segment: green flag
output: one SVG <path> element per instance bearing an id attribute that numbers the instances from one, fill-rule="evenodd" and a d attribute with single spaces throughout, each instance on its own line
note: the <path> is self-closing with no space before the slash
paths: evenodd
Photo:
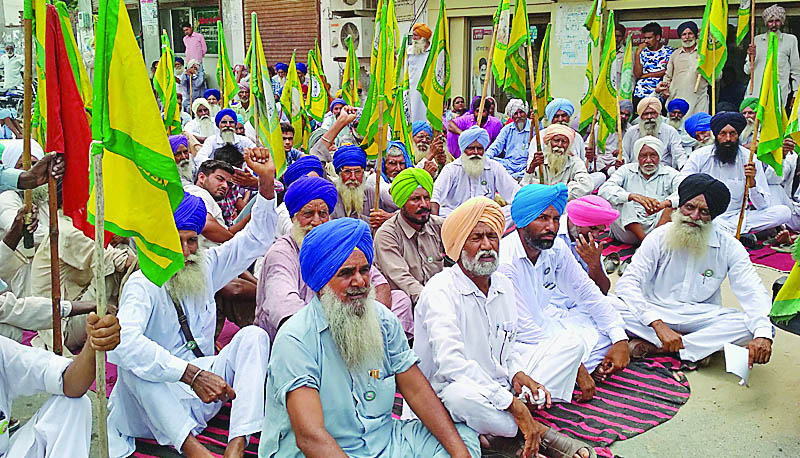
<path id="1" fill-rule="evenodd" d="M 296 67 L 295 53 L 293 52 L 289 67 L 287 74 L 287 79 L 281 94 L 280 101 L 283 112 L 290 121 L 295 130 L 294 147 L 302 147 L 304 134 L 303 136 L 303 116 L 305 112 L 305 105 L 302 94 L 302 89 L 299 81 L 299 77 L 295 69 Z"/>
<path id="2" fill-rule="evenodd" d="M 751 0 L 740 0 L 740 5 L 737 14 L 737 29 L 736 42 L 737 46 L 741 44 L 743 40 L 747 37 L 750 27 L 752 10 L 751 5 Z"/>
<path id="3" fill-rule="evenodd" d="M 451 97 L 451 73 L 449 43 L 448 23 L 445 4 L 445 0 L 440 0 L 439 13 L 435 29 L 432 37 L 429 55 L 417 88 L 427 109 L 426 117 L 433 129 L 439 131 L 443 130 L 442 119 L 445 101 Z"/>
<path id="4" fill-rule="evenodd" d="M 547 24 L 545 34 L 540 49 L 536 75 L 535 76 L 536 108 L 540 115 L 544 114 L 546 105 L 552 100 L 550 87 L 549 56 L 550 38 L 551 24 Z"/>
<path id="5" fill-rule="evenodd" d="M 602 14 L 605 7 L 605 0 L 594 0 L 590 11 L 584 24 L 584 27 L 589 31 L 590 37 L 596 47 L 599 45 L 599 40 L 602 27 Z"/>
<path id="6" fill-rule="evenodd" d="M 348 35 L 347 40 L 348 51 L 342 81 L 342 97 L 348 106 L 359 107 L 360 102 L 357 90 L 359 82 L 359 67 L 352 41 L 352 36 Z"/>
<path id="7" fill-rule="evenodd" d="M 728 19 L 728 0 L 707 0 L 698 42 L 698 53 L 699 57 L 697 71 L 710 83 L 720 76 L 727 59 L 727 48 L 726 44 Z"/>
<path id="8" fill-rule="evenodd" d="M 492 70 L 495 82 L 499 87 L 503 87 L 506 75 L 506 57 L 510 35 L 510 4 L 509 0 L 500 0 L 497 10 L 494 15 L 493 19 L 493 23 L 496 30 L 496 40 L 494 46 L 492 61 Z"/>
<path id="9" fill-rule="evenodd" d="M 778 176 L 782 176 L 782 165 L 783 157 L 782 146 L 785 135 L 785 120 L 781 100 L 780 87 L 778 77 L 778 39 L 775 33 L 769 32 L 766 61 L 757 111 L 757 118 L 760 123 L 760 131 L 758 138 L 757 156 L 760 161 L 773 167 Z"/>
<path id="10" fill-rule="evenodd" d="M 231 101 L 235 98 L 238 92 L 238 87 L 234 77 L 230 63 L 226 42 L 223 29 L 222 21 L 218 21 L 217 26 L 218 48 L 217 79 L 220 87 L 221 99 L 219 102 L 220 107 L 226 108 L 230 106 Z"/>
<path id="11" fill-rule="evenodd" d="M 600 115 L 600 122 L 601 126 L 599 139 L 598 143 L 601 151 L 605 149 L 605 142 L 608 135 L 616 130 L 617 109 L 616 92 L 611 79 L 613 62 L 616 56 L 616 46 L 614 32 L 614 12 L 610 10 L 607 30 L 602 53 L 600 69 L 592 97 L 594 104 Z"/>
<path id="12" fill-rule="evenodd" d="M 620 78 L 617 87 L 620 92 L 619 97 L 622 100 L 631 100 L 632 98 L 634 88 L 633 77 L 632 47 L 631 42 L 631 36 L 628 35 L 621 68 Z"/>
<path id="13" fill-rule="evenodd" d="M 157 66 L 153 81 L 153 85 L 156 92 L 163 105 L 163 115 L 164 125 L 167 131 L 170 135 L 174 132 L 179 133 L 181 130 L 181 119 L 180 115 L 181 109 L 177 101 L 177 91 L 174 70 L 174 57 L 169 44 L 169 39 L 165 30 L 162 34 L 162 54 Z"/>
<path id="14" fill-rule="evenodd" d="M 527 100 L 526 72 L 527 68 L 526 47 L 530 45 L 530 40 L 529 25 L 525 0 L 517 0 L 515 4 L 510 35 L 506 57 L 506 68 L 507 72 L 504 84 L 504 90 L 515 97 L 523 100 Z"/>
<path id="15" fill-rule="evenodd" d="M 594 117 L 595 108 L 592 102 L 592 98 L 594 87 L 592 51 L 592 44 L 587 42 L 587 65 L 585 73 L 585 80 L 584 84 L 586 89 L 583 97 L 581 101 L 581 107 L 579 125 L 579 131 L 583 132 L 590 127 L 593 121 Z"/>

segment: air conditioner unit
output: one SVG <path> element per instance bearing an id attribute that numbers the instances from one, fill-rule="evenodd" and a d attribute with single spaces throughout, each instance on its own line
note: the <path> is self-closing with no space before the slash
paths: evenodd
<path id="1" fill-rule="evenodd" d="M 347 40 L 348 36 L 352 36 L 353 45 L 357 58 L 370 57 L 375 31 L 375 22 L 373 18 L 363 17 L 354 17 L 352 18 L 336 18 L 331 21 L 330 32 L 330 37 L 331 53 L 333 58 L 342 57 L 347 57 Z"/>
<path id="2" fill-rule="evenodd" d="M 377 0 L 331 0 L 331 11 L 335 14 L 343 16 L 349 16 L 354 14 L 359 15 L 374 15 L 377 7 Z"/>

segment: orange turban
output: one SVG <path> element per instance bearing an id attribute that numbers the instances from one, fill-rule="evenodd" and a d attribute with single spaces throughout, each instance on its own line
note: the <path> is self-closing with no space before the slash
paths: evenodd
<path id="1" fill-rule="evenodd" d="M 422 23 L 417 23 L 412 27 L 412 31 L 429 40 L 432 36 L 432 30 L 426 24 Z"/>
<path id="2" fill-rule="evenodd" d="M 575 130 L 568 126 L 560 124 L 551 124 L 544 130 L 542 135 L 542 140 L 544 144 L 549 144 L 550 141 L 554 136 L 561 135 L 566 137 L 571 146 L 576 136 Z"/>
<path id="3" fill-rule="evenodd" d="M 501 238 L 505 227 L 505 218 L 500 206 L 495 202 L 485 197 L 481 196 L 467 200 L 450 213 L 445 220 L 441 229 L 441 236 L 447 257 L 457 262 L 460 257 L 463 247 L 469 235 L 479 222 L 486 222 Z"/>

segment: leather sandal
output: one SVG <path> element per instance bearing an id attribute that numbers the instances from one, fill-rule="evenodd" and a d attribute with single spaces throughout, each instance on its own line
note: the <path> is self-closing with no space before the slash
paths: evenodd
<path id="1" fill-rule="evenodd" d="M 552 428 L 548 428 L 542 439 L 540 449 L 541 453 L 550 458 L 572 458 L 582 450 L 587 450 L 589 453 L 589 458 L 597 458 L 594 448 L 583 442 L 572 438 L 558 432 Z"/>

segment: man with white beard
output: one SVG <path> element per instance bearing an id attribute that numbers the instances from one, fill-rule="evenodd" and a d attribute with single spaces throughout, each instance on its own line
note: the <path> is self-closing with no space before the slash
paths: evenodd
<path id="1" fill-rule="evenodd" d="M 219 129 L 219 133 L 209 136 L 195 156 L 194 161 L 197 167 L 205 161 L 209 159 L 213 159 L 213 152 L 226 144 L 233 144 L 242 152 L 247 148 L 256 148 L 255 143 L 247 137 L 235 133 L 235 128 L 237 120 L 237 115 L 230 107 L 219 111 L 215 118 L 215 123 Z"/>
<path id="2" fill-rule="evenodd" d="M 681 41 L 682 47 L 673 51 L 669 59 L 662 81 L 658 83 L 654 93 L 659 94 L 669 102 L 680 99 L 685 101 L 687 109 L 683 115 L 691 115 L 695 113 L 709 111 L 708 82 L 703 78 L 698 79 L 699 75 L 697 71 L 699 57 L 697 44 L 698 38 L 698 27 L 694 21 L 686 21 L 677 26 L 677 34 Z"/>
<path id="3" fill-rule="evenodd" d="M 590 193 L 595 189 L 595 182 L 586 170 L 584 162 L 576 156 L 568 152 L 575 138 L 576 133 L 572 128 L 559 124 L 551 124 L 542 133 L 542 140 L 545 152 L 536 151 L 535 142 L 531 144 L 531 152 L 527 170 L 521 182 L 523 186 L 528 184 L 540 182 L 539 168 L 543 168 L 544 183 L 549 185 L 560 183 L 565 184 L 569 190 L 569 199 L 581 197 Z"/>
<path id="4" fill-rule="evenodd" d="M 211 117 L 211 106 L 207 100 L 201 97 L 195 100 L 192 104 L 192 112 L 195 117 L 184 126 L 183 130 L 194 135 L 198 142 L 203 143 L 209 137 L 216 134 L 219 134 L 219 130 Z"/>
<path id="5" fill-rule="evenodd" d="M 623 135 L 623 157 L 626 163 L 637 162 L 632 149 L 636 140 L 645 136 L 657 137 L 666 146 L 661 161 L 679 171 L 687 161 L 688 156 L 681 143 L 680 136 L 676 128 L 662 122 L 661 112 L 663 107 L 661 101 L 654 97 L 645 97 L 638 103 L 637 112 L 640 117 L 639 125 L 631 128 Z"/>
<path id="6" fill-rule="evenodd" d="M 755 97 L 747 97 L 741 103 L 739 109 L 740 113 L 745 117 L 747 124 L 740 137 L 740 144 L 747 146 L 749 146 L 753 139 L 754 128 L 759 100 Z"/>
<path id="7" fill-rule="evenodd" d="M 174 135 L 168 137 L 169 142 L 172 150 L 178 171 L 181 178 L 182 185 L 184 186 L 193 184 L 194 164 L 193 160 L 188 148 L 189 145 L 188 140 L 184 135 Z"/>
<path id="8" fill-rule="evenodd" d="M 421 95 L 417 89 L 423 70 L 428 59 L 430 43 L 430 39 L 432 35 L 432 30 L 425 23 L 416 23 L 412 28 L 412 38 L 407 57 L 410 89 L 408 94 L 411 118 L 409 121 L 427 121 L 427 108 L 422 99 Z"/>
<path id="9" fill-rule="evenodd" d="M 266 409 L 271 418 L 264 420 L 259 449 L 259 458 L 307 456 L 311 457 L 400 458 L 413 456 L 439 458 L 467 458 L 481 456 L 476 433 L 464 425 L 456 426 L 417 366 L 418 358 L 410 348 L 399 322 L 383 305 L 376 302 L 369 275 L 373 256 L 373 242 L 368 224 L 357 219 L 343 218 L 318 225 L 304 238 L 299 257 L 302 278 L 315 295 L 309 304 L 286 321 L 277 334 L 267 380 Z M 391 419 L 396 392 L 400 393 L 421 420 L 401 421 Z"/>
<path id="10" fill-rule="evenodd" d="M 442 227 L 442 240 L 447 256 L 457 262 L 430 279 L 422 291 L 415 312 L 415 334 L 414 351 L 420 356 L 420 369 L 429 381 L 455 421 L 463 422 L 479 434 L 483 448 L 504 451 L 503 438 L 516 438 L 520 431 L 525 440 L 522 456 L 543 453 L 549 456 L 589 457 L 591 452 L 585 444 L 568 439 L 533 419 L 531 411 L 551 406 L 550 394 L 543 385 L 530 377 L 531 366 L 539 363 L 536 358 L 527 360 L 515 339 L 519 332 L 514 285 L 504 274 L 497 272 L 499 247 L 505 224 L 505 218 L 499 205 L 484 197 L 475 197 L 462 204 L 449 215 Z M 578 339 L 573 339 L 572 348 L 584 348 Z M 520 445 L 516 441 L 514 449 L 511 453 L 518 451 Z M 405 412 L 403 418 L 413 418 L 412 414 Z M 537 408 L 536 400 L 542 401 L 543 405 Z M 559 361 L 567 359 L 558 354 Z"/>
<path id="11" fill-rule="evenodd" d="M 229 241 L 207 251 L 198 247 L 198 236 L 206 223 L 206 210 L 201 199 L 187 193 L 175 212 L 175 223 L 181 240 L 186 266 L 159 287 L 139 272 L 133 274 L 123 288 L 118 315 L 122 329 L 121 345 L 107 355 L 109 361 L 117 365 L 119 377 L 109 402 L 108 432 L 110 456 L 117 458 L 129 456 L 135 449 L 134 439 L 138 437 L 154 439 L 161 444 L 174 447 L 188 457 L 210 458 L 211 454 L 195 437 L 227 401 L 233 400 L 226 457 L 242 457 L 249 436 L 259 431 L 264 418 L 264 388 L 270 344 L 266 332 L 254 325 L 240 329 L 229 344 L 215 356 L 214 339 L 216 320 L 215 293 L 245 269 L 272 244 L 276 220 L 274 183 L 275 167 L 266 148 L 245 151 L 246 164 L 259 176 L 259 190 L 246 228 Z"/>
<path id="12" fill-rule="evenodd" d="M 366 182 L 365 172 L 367 159 L 365 151 L 360 147 L 353 145 L 347 145 L 337 149 L 334 154 L 332 163 L 336 172 L 339 176 L 334 182 L 338 193 L 338 200 L 335 208 L 331 214 L 331 219 L 343 218 L 347 217 L 361 219 L 368 223 L 370 222 L 370 212 L 374 206 L 375 198 L 374 183 L 371 187 Z"/>
<path id="13" fill-rule="evenodd" d="M 615 239 L 624 243 L 638 245 L 653 229 L 670 221 L 672 210 L 678 203 L 678 186 L 682 178 L 677 170 L 661 163 L 661 156 L 665 146 L 656 137 L 646 136 L 637 140 L 633 147 L 638 162 L 623 165 L 599 188 L 598 195 L 612 204 L 616 210 L 620 212 L 620 217 L 610 225 L 611 233 Z"/>
<path id="14" fill-rule="evenodd" d="M 685 120 L 684 125 L 687 134 L 692 140 L 692 144 L 685 146 L 685 150 L 690 153 L 705 146 L 713 145 L 715 140 L 710 127 L 711 116 L 707 113 L 701 112 L 690 116 Z"/>
<path id="15" fill-rule="evenodd" d="M 742 245 L 731 235 L 711 222 L 727 208 L 731 195 L 726 185 L 703 172 L 687 176 L 679 187 L 680 208 L 672 214 L 672 222 L 655 229 L 634 254 L 632 262 L 616 285 L 616 294 L 623 301 L 618 303 L 627 331 L 642 338 L 631 340 L 632 357 L 641 357 L 646 355 L 677 352 L 682 360 L 699 361 L 722 349 L 725 343 L 747 344 L 751 368 L 754 363 L 762 364 L 769 361 L 774 330 L 769 318 L 771 299 Z M 722 306 L 721 285 L 727 277 L 743 311 Z"/>
<path id="16" fill-rule="evenodd" d="M 575 108 L 570 100 L 563 98 L 556 98 L 549 102 L 545 109 L 545 118 L 552 124 L 560 124 L 572 128 L 570 125 L 572 115 L 574 114 Z M 571 154 L 577 156 L 581 161 L 585 161 L 585 145 L 582 137 L 575 132 L 574 141 L 569 150 Z M 534 141 L 531 146 L 535 145 Z"/>
<path id="17" fill-rule="evenodd" d="M 508 204 L 512 202 L 514 196 L 519 188 L 519 184 L 511 176 L 499 162 L 485 159 L 485 150 L 489 143 L 489 133 L 484 129 L 474 125 L 461 133 L 458 137 L 458 146 L 462 155 L 444 167 L 435 182 L 431 200 L 432 214 L 445 217 L 457 207 L 472 197 L 483 196 L 493 200 L 498 193 Z"/>
<path id="18" fill-rule="evenodd" d="M 207 100 L 210 106 L 210 116 L 214 117 L 220 110 L 222 108 L 221 103 L 222 103 L 220 90 L 212 88 L 213 89 L 208 89 L 203 93 L 203 97 Z"/>
<path id="19" fill-rule="evenodd" d="M 445 165 L 455 160 L 447 151 L 444 146 L 444 134 L 440 134 L 433 138 L 433 131 L 431 125 L 426 121 L 416 121 L 412 123 L 412 140 L 414 144 L 414 157 L 412 160 L 416 163 L 416 167 L 425 169 L 435 180 Z"/>
<path id="20" fill-rule="evenodd" d="M 523 177 L 527 163 L 528 150 L 530 145 L 530 138 L 531 121 L 527 119 L 528 113 L 527 103 L 520 99 L 512 99 L 507 103 L 506 112 L 511 114 L 512 122 L 504 126 L 495 140 L 486 151 L 486 156 L 502 164 L 512 177 L 519 179 Z"/>

